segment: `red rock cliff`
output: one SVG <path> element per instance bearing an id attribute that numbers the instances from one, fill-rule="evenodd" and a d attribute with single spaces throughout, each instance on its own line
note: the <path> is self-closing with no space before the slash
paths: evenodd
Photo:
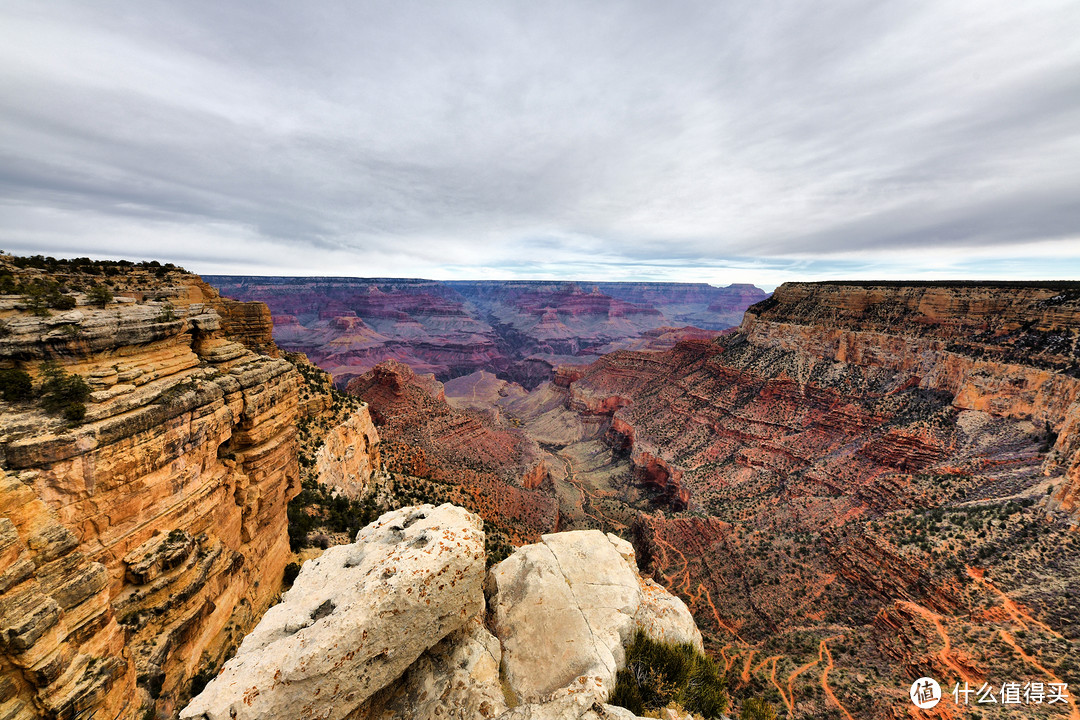
<path id="1" fill-rule="evenodd" d="M 288 362 L 257 354 L 226 336 L 242 336 L 269 350 L 266 308 L 225 309 L 196 277 L 175 271 L 155 275 L 126 269 L 113 282 L 128 295 L 103 308 L 81 304 L 74 310 L 35 317 L 21 310 L 20 297 L 0 298 L 0 363 L 36 373 L 41 360 L 51 359 L 89 382 L 93 390 L 83 423 L 73 427 L 41 410 L 37 402 L 1 403 L 0 459 L 0 716 L 11 718 L 59 717 L 137 718 L 172 715 L 187 697 L 193 675 L 200 667 L 217 665 L 277 595 L 289 553 L 285 505 L 299 489 L 296 445 L 297 375 Z"/>

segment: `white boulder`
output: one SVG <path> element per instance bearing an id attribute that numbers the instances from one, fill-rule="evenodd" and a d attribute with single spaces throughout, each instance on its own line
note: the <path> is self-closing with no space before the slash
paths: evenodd
<path id="1" fill-rule="evenodd" d="M 503 674 L 510 689 L 522 703 L 542 703 L 565 696 L 578 696 L 601 703 L 613 687 L 617 669 L 624 663 L 624 646 L 639 626 L 656 639 L 691 642 L 700 649 L 703 642 L 690 613 L 683 602 L 637 574 L 632 546 L 618 537 L 591 530 L 543 535 L 541 543 L 525 546 L 490 570 L 486 586 L 491 626 L 501 643 Z"/>
<path id="2" fill-rule="evenodd" d="M 392 511 L 359 532 L 354 544 L 331 547 L 315 560 L 307 562 L 280 604 L 271 608 L 214 680 L 180 714 L 181 720 L 213 720 L 271 718 L 313 718 L 341 720 L 406 671 L 422 653 L 484 611 L 482 586 L 485 572 L 484 535 L 480 518 L 448 503 L 439 507 L 428 505 Z"/>

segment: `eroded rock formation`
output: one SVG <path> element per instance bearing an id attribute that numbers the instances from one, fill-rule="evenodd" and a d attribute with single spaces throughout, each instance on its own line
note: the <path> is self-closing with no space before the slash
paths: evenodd
<path id="1" fill-rule="evenodd" d="M 139 718 L 170 715 L 187 696 L 194 673 L 221 660 L 276 597 L 289 552 L 284 505 L 298 490 L 296 441 L 297 375 L 288 362 L 256 353 L 228 336 L 244 337 L 263 350 L 273 350 L 265 314 L 234 304 L 223 320 L 217 294 L 196 277 L 175 270 L 152 272 L 128 269 L 114 279 L 115 300 L 100 308 L 79 295 L 76 309 L 37 316 L 26 313 L 22 297 L 0 298 L 0 363 L 38 375 L 41 361 L 54 360 L 63 372 L 82 376 L 92 389 L 83 421 L 75 425 L 43 411 L 37 401 L 3 403 L 0 427 L 0 645 L 0 716 L 7 718 Z M 89 281 L 74 271 L 52 276 L 73 283 Z"/>
<path id="2" fill-rule="evenodd" d="M 431 376 L 418 375 L 402 363 L 387 361 L 349 383 L 348 392 L 365 400 L 378 427 L 381 460 L 393 471 L 430 479 L 451 485 L 465 496 L 459 501 L 483 516 L 486 521 L 499 524 L 516 543 L 535 541 L 542 533 L 557 529 L 558 517 L 557 506 L 548 494 L 538 489 L 546 481 L 549 459 L 536 442 L 514 428 L 494 427 L 483 414 L 453 408 L 446 402 L 442 385 Z"/>
<path id="3" fill-rule="evenodd" d="M 550 378 L 555 367 L 564 362 L 587 362 L 599 354 L 618 349 L 651 349 L 668 347 L 680 338 L 737 326 L 746 307 L 767 295 L 749 284 L 719 288 L 704 284 L 664 283 L 590 283 L 474 281 L 448 282 L 376 278 L 288 278 L 211 276 L 211 281 L 229 297 L 266 302 L 274 314 L 275 339 L 284 349 L 303 352 L 344 383 L 388 359 L 404 362 L 420 373 L 434 373 L 441 381 L 483 369 L 531 388 Z"/>
<path id="4" fill-rule="evenodd" d="M 1076 605 L 1066 597 L 1079 590 L 1077 517 L 1080 290 L 1071 283 L 791 283 L 749 310 L 740 329 L 720 337 L 685 340 L 662 352 L 614 352 L 587 366 L 565 366 L 547 383 L 528 393 L 490 376 L 472 375 L 445 384 L 449 403 L 482 411 L 506 426 L 519 427 L 566 466 L 548 469 L 562 527 L 633 528 L 636 545 L 650 572 L 691 606 L 709 648 L 727 667 L 736 695 L 764 694 L 794 717 L 819 717 L 831 712 L 860 717 L 891 717 L 909 702 L 898 688 L 924 673 L 952 680 L 1009 676 L 1072 677 L 1080 651 Z"/>

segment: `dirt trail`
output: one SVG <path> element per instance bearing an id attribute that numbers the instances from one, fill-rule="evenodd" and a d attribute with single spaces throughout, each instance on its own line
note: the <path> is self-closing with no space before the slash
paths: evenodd
<path id="1" fill-rule="evenodd" d="M 597 498 L 594 494 L 586 490 L 583 485 L 577 480 L 572 460 L 561 453 L 557 456 L 563 461 L 566 472 L 565 482 L 571 486 L 581 494 L 580 507 L 583 515 L 592 519 L 597 522 L 602 530 L 608 528 L 619 529 L 626 528 L 624 524 L 612 520 L 603 514 L 592 502 Z M 597 514 L 589 511 L 594 510 Z"/>
<path id="2" fill-rule="evenodd" d="M 761 660 L 751 673 L 756 674 L 761 671 L 762 668 L 771 661 L 784 657 L 781 655 L 772 655 Z"/>
<path id="3" fill-rule="evenodd" d="M 737 656 L 737 649 L 734 655 L 730 659 L 727 655 L 727 650 L 732 646 L 729 642 L 720 649 L 720 654 L 724 664 L 724 673 L 727 674 L 732 666 Z"/>
<path id="4" fill-rule="evenodd" d="M 968 576 L 993 592 L 1001 601 L 1006 612 L 1024 629 L 1030 624 L 1034 625 L 1058 639 L 1063 639 L 1062 635 L 1031 615 L 994 584 L 991 580 L 985 578 L 984 573 L 969 566 L 967 570 Z"/>
<path id="5" fill-rule="evenodd" d="M 726 631 L 736 638 L 741 643 L 746 643 L 736 629 L 728 623 L 722 621 L 718 612 L 714 604 L 709 591 L 703 584 L 699 584 L 699 590 L 704 589 L 705 598 L 708 605 L 718 626 Z"/>
<path id="6" fill-rule="evenodd" d="M 1025 661 L 1041 672 L 1053 682 L 1059 684 L 1064 682 L 1039 662 L 1036 658 L 1024 651 L 1018 643 L 1013 635 L 1006 630 L 999 628 L 998 632 L 1004 642 L 1006 642 Z M 1069 692 L 1069 716 L 1070 720 L 1080 720 L 1080 707 L 1077 703 L 1075 698 Z"/>
<path id="7" fill-rule="evenodd" d="M 756 649 L 750 649 L 745 659 L 744 666 L 740 676 L 741 685 L 745 685 L 749 683 L 751 674 L 751 665 L 753 657 L 756 652 Z"/>
<path id="8" fill-rule="evenodd" d="M 794 710 L 791 698 L 785 694 L 783 689 L 778 682 L 776 678 L 776 673 L 778 661 L 781 656 L 772 656 L 772 666 L 770 672 L 770 680 L 778 692 L 788 711 L 789 719 L 794 715 Z"/>
<path id="9" fill-rule="evenodd" d="M 938 655 L 942 662 L 957 674 L 962 681 L 973 683 L 977 681 L 953 658 L 951 640 L 942 621 L 942 617 L 919 604 L 909 601 L 900 601 L 899 604 L 914 612 L 933 624 L 943 643 L 943 646 Z"/>
<path id="10" fill-rule="evenodd" d="M 682 562 L 682 567 L 678 572 L 664 573 L 663 575 L 665 582 L 669 589 L 676 590 L 687 596 L 692 596 L 689 587 L 690 581 L 688 569 L 688 560 L 685 555 L 680 550 L 656 535 L 655 540 L 663 552 L 664 556 L 664 564 L 668 565 L 668 550 L 678 555 Z M 671 579 L 682 575 L 681 581 L 676 585 Z"/>
<path id="11" fill-rule="evenodd" d="M 823 669 L 821 679 L 822 688 L 828 698 L 838 707 L 848 720 L 854 720 L 853 716 L 849 713 L 830 688 L 827 680 L 828 674 L 834 667 L 833 659 L 827 645 L 828 640 L 838 639 L 838 636 L 832 638 L 822 639 L 819 646 L 819 661 L 823 661 L 823 655 L 828 657 L 828 662 Z"/>
<path id="12" fill-rule="evenodd" d="M 819 660 L 813 660 L 797 668 L 790 674 L 787 682 L 789 702 L 792 707 L 794 702 L 794 694 L 793 685 L 796 678 L 805 671 L 818 664 Z"/>

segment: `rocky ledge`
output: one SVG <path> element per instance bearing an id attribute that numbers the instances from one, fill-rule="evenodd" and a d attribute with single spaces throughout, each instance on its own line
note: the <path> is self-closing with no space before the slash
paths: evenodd
<path id="1" fill-rule="evenodd" d="M 333 547 L 306 564 L 280 603 L 271 608 L 214 680 L 180 714 L 181 720 L 203 720 L 299 717 L 359 720 L 446 718 L 498 718 L 502 720 L 537 720 L 571 718 L 636 718 L 624 709 L 604 704 L 624 659 L 624 645 L 639 627 L 655 639 L 701 645 L 701 636 L 686 606 L 658 585 L 639 576 L 632 546 L 618 537 L 593 530 L 544 535 L 540 543 L 525 546 L 486 572 L 482 519 L 457 506 L 414 506 L 387 513 L 358 533 L 355 543 Z"/>

